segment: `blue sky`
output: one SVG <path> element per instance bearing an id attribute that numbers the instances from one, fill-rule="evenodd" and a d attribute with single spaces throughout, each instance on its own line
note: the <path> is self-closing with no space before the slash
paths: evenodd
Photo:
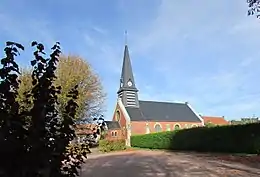
<path id="1" fill-rule="evenodd" d="M 260 58 L 259 41 L 260 21 L 253 17 L 248 17 L 246 0 L 217 0 L 213 1 L 203 0 L 188 0 L 184 1 L 162 0 L 114 0 L 108 1 L 102 0 L 78 0 L 74 1 L 54 0 L 37 1 L 29 0 L 12 1 L 8 0 L 1 0 L 0 4 L 0 47 L 3 48 L 7 40 L 19 42 L 25 45 L 27 49 L 19 58 L 19 62 L 24 66 L 28 65 L 31 58 L 30 42 L 36 40 L 44 43 L 47 47 L 53 45 L 55 41 L 60 41 L 64 54 L 76 54 L 86 58 L 100 76 L 107 94 L 106 109 L 106 119 L 110 119 L 115 106 L 122 62 L 124 43 L 124 30 L 128 29 L 128 42 L 136 84 L 139 90 L 139 97 L 143 100 L 176 101 L 188 101 L 197 112 L 203 115 L 224 116 L 228 119 L 235 119 L 247 116 L 260 115 L 260 85 L 259 81 L 260 71 Z"/>

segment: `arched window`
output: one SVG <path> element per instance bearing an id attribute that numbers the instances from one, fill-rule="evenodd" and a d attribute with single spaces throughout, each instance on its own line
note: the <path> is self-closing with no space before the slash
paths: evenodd
<path id="1" fill-rule="evenodd" d="M 114 132 L 112 130 L 111 135 L 112 133 L 112 138 L 114 136 Z"/>
<path id="2" fill-rule="evenodd" d="M 179 130 L 181 128 L 179 124 L 177 124 L 174 126 L 174 130 Z"/>
<path id="3" fill-rule="evenodd" d="M 114 134 L 115 138 L 117 136 L 117 132 L 115 130 Z"/>
<path id="4" fill-rule="evenodd" d="M 162 128 L 160 124 L 156 124 L 155 127 L 155 131 L 157 132 L 161 132 L 162 130 Z"/>
<path id="5" fill-rule="evenodd" d="M 116 111 L 116 121 L 119 121 L 120 119 L 120 112 L 118 111 Z"/>
<path id="6" fill-rule="evenodd" d="M 146 127 L 146 134 L 149 134 L 150 132 L 150 130 L 149 125 L 146 125 L 145 129 Z"/>

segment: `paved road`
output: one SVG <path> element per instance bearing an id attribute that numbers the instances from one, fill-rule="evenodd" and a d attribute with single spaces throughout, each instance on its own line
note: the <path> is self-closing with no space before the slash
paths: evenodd
<path id="1" fill-rule="evenodd" d="M 250 166 L 232 162 L 225 162 L 209 156 L 201 155 L 190 153 L 177 153 L 157 151 L 153 151 L 137 150 L 139 151 L 127 152 L 121 152 L 97 155 L 90 155 L 88 159 L 82 169 L 81 177 L 150 177 L 234 177 L 241 177 L 239 176 L 248 177 L 255 177 L 260 176 L 260 170 L 256 167 L 248 167 Z"/>

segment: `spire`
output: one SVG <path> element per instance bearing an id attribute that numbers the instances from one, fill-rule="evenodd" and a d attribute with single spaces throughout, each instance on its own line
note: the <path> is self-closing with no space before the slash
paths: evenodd
<path id="1" fill-rule="evenodd" d="M 138 91 L 135 85 L 135 83 L 132 68 L 129 53 L 128 47 L 126 39 L 125 40 L 125 46 L 124 50 L 123 63 L 120 81 L 120 87 L 118 92 L 118 97 L 121 98 L 122 101 L 125 106 L 128 107 L 132 106 L 133 107 L 139 107 L 138 95 L 137 94 Z M 127 32 L 124 33 L 127 34 Z"/>
<path id="2" fill-rule="evenodd" d="M 120 87 L 123 88 L 129 88 L 136 89 L 135 85 L 135 81 L 134 80 L 132 68 L 129 54 L 128 46 L 126 44 L 124 50 L 123 65 L 121 74 Z"/>

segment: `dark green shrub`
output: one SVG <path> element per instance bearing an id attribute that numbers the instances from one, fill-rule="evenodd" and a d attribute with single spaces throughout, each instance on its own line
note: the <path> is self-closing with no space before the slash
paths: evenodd
<path id="1" fill-rule="evenodd" d="M 16 56 L 19 55 L 19 49 L 24 50 L 23 45 L 13 42 L 7 42 L 4 51 L 6 56 L 1 59 L 0 74 L 0 155 L 1 159 L 0 164 L 0 176 L 7 177 L 18 177 L 53 176 L 57 177 L 66 176 L 74 176 L 78 175 L 78 170 L 83 162 L 82 156 L 86 155 L 85 151 L 70 151 L 67 147 L 71 141 L 75 138 L 75 133 L 74 129 L 76 112 L 78 107 L 76 100 L 78 99 L 78 94 L 77 85 L 69 91 L 67 96 L 69 100 L 64 109 L 60 114 L 57 109 L 58 105 L 58 96 L 61 92 L 61 87 L 54 84 L 56 77 L 55 73 L 61 52 L 59 42 L 52 47 L 52 52 L 47 59 L 44 50 L 44 45 L 33 41 L 31 45 L 35 47 L 35 51 L 33 52 L 34 58 L 31 62 L 33 69 L 31 74 L 33 88 L 24 94 L 26 98 L 24 101 L 25 104 L 31 105 L 31 109 L 25 109 L 17 100 L 18 90 L 20 83 L 18 79 L 20 74 L 18 65 L 15 60 Z M 88 147 L 78 147 L 78 149 L 87 150 Z"/>
<path id="2" fill-rule="evenodd" d="M 100 151 L 105 152 L 117 151 L 121 150 L 125 150 L 126 148 L 125 140 L 100 140 L 99 143 L 99 147 Z"/>
<path id="3" fill-rule="evenodd" d="M 168 132 L 153 133 L 151 134 L 141 135 L 131 136 L 131 146 L 136 147 L 144 148 L 157 149 L 171 149 L 171 143 L 173 140 L 173 135 L 177 132 L 175 131 L 170 131 Z"/>
<path id="4" fill-rule="evenodd" d="M 135 147 L 150 148 L 159 149 L 182 150 L 194 151 L 211 152 L 220 152 L 243 153 L 259 153 L 260 147 L 260 123 L 252 123 L 254 124 L 236 125 L 225 126 L 207 127 L 202 127 L 180 130 L 178 131 L 157 133 L 144 135 L 134 136 L 131 137 L 131 145 Z"/>

